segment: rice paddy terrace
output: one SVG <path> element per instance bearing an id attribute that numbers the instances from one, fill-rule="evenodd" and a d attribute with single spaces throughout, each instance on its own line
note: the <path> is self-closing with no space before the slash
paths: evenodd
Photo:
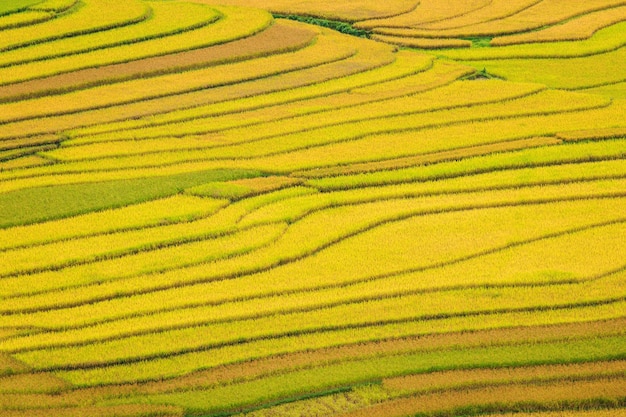
<path id="1" fill-rule="evenodd" d="M 189 0 L 14 0 L 0 2 L 0 416 L 251 416 L 371 416 L 626 417 L 626 0 L 391 0 L 387 1 Z M 368 36 L 351 36 L 322 26 L 347 27 Z"/>

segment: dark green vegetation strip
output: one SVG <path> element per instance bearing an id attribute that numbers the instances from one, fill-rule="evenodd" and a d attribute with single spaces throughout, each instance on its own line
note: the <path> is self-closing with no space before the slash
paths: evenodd
<path id="1" fill-rule="evenodd" d="M 293 20 L 305 23 L 311 24 L 335 30 L 345 34 L 365 38 L 369 38 L 370 34 L 370 31 L 355 28 L 350 24 L 345 22 L 330 20 L 307 16 L 291 15 L 273 14 L 273 18 L 279 18 Z"/>
<path id="2" fill-rule="evenodd" d="M 2 0 L 0 3 L 0 15 L 4 15 L 21 11 L 31 6 L 42 2 L 42 0 Z"/>
<path id="3" fill-rule="evenodd" d="M 181 192 L 187 188 L 207 183 L 262 176 L 259 171 L 243 170 L 212 170 L 159 177 L 109 181 L 96 183 L 63 185 L 25 189 L 0 194 L 0 228 L 66 217 L 98 210 L 108 209 L 165 197 Z"/>

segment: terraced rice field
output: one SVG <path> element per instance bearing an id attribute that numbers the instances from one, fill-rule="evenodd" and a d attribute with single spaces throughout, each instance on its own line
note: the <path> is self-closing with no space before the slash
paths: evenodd
<path id="1" fill-rule="evenodd" d="M 237 0 L 14 0 L 0 3 L 0 416 L 247 417 L 382 416 L 625 417 L 626 409 L 626 0 L 604 0 L 336 1 Z"/>

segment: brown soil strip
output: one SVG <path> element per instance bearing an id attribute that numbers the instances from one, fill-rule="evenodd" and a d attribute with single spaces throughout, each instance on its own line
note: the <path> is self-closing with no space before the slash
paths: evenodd
<path id="1" fill-rule="evenodd" d="M 600 362 L 560 365 L 551 365 L 489 369 L 457 370 L 405 376 L 387 379 L 383 380 L 383 386 L 389 389 L 414 392 L 447 389 L 453 387 L 477 385 L 488 383 L 503 383 L 516 381 L 550 379 L 566 376 L 575 376 L 608 375 L 626 372 L 626 361 L 605 361 Z"/>
<path id="2" fill-rule="evenodd" d="M 0 86 L 0 102 L 12 101 L 27 97 L 30 98 L 58 92 L 62 92 L 129 79 L 158 75 L 242 60 L 264 55 L 268 55 L 300 49 L 312 42 L 316 33 L 303 26 L 280 22 L 259 33 L 250 37 L 215 46 L 168 55 L 137 60 L 131 62 L 81 70 L 64 74 L 4 86 Z"/>
<path id="3" fill-rule="evenodd" d="M 517 140 L 492 144 L 475 146 L 474 147 L 457 149 L 429 154 L 410 157 L 406 157 L 377 162 L 363 163 L 355 164 L 348 166 L 318 169 L 296 172 L 291 175 L 299 177 L 315 178 L 372 172 L 384 170 L 391 170 L 447 161 L 499 152 L 519 150 L 532 147 L 544 146 L 557 144 L 561 142 L 560 140 L 552 137 L 536 137 L 534 138 Z"/>
<path id="4" fill-rule="evenodd" d="M 563 381 L 540 384 L 513 384 L 490 387 L 469 389 L 421 395 L 389 401 L 353 412 L 342 414 L 341 417 L 402 417 L 419 413 L 431 413 L 468 407 L 478 407 L 505 411 L 516 408 L 516 404 L 523 405 L 541 404 L 552 409 L 563 409 L 563 402 L 575 403 L 584 402 L 590 402 L 595 399 L 622 400 L 626 392 L 626 378 L 607 378 L 607 379 L 572 381 Z"/>

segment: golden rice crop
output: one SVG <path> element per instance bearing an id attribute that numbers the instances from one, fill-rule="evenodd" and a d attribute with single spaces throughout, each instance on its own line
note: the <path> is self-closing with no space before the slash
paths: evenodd
<path id="1" fill-rule="evenodd" d="M 201 199 L 184 195 L 178 195 L 167 198 L 151 201 L 130 206 L 77 216 L 71 218 L 0 230 L 0 248 L 4 250 L 11 247 L 28 246 L 41 243 L 124 230 L 136 229 L 144 227 L 183 222 L 210 215 L 227 204 L 225 200 Z"/>
<path id="2" fill-rule="evenodd" d="M 626 71 L 620 64 L 626 57 L 626 46 L 615 51 L 592 56 L 564 59 L 507 59 L 492 61 L 472 61 L 471 65 L 482 68 L 487 68 L 489 72 L 512 80 L 526 82 L 539 82 L 554 88 L 569 89 L 579 89 L 620 82 L 626 79 Z M 536 69 L 532 75 L 526 72 L 532 68 Z"/>
<path id="3" fill-rule="evenodd" d="M 163 245 L 118 253 L 113 256 L 103 256 L 95 263 L 96 256 L 78 261 L 61 259 L 65 263 L 51 264 L 29 273 L 27 277 L 19 276 L 5 283 L 5 289 L 28 282 L 36 282 L 40 279 L 49 279 L 44 283 L 29 287 L 29 291 L 38 291 L 90 284 L 136 276 L 143 273 L 157 273 L 172 269 L 192 266 L 225 258 L 229 259 L 237 255 L 241 255 L 268 244 L 283 232 L 283 225 L 268 225 L 221 237 L 208 237 L 186 241 L 184 236 L 176 236 L 180 241 L 169 242 Z M 16 299 L 14 303 L 8 302 L 5 306 L 22 304 L 27 301 Z M 160 257 L 158 262 L 153 260 L 155 256 Z"/>
<path id="4" fill-rule="evenodd" d="M 198 106 L 198 111 L 201 115 L 211 109 L 218 113 L 255 109 L 278 104 L 291 103 L 335 93 L 343 93 L 343 100 L 349 97 L 353 100 L 366 101 L 369 97 L 362 95 L 352 95 L 345 93 L 351 89 L 379 82 L 382 86 L 393 87 L 384 81 L 399 79 L 429 69 L 432 63 L 432 58 L 424 55 L 412 55 L 399 54 L 394 62 L 394 55 L 378 48 L 378 57 L 373 63 L 361 59 L 359 53 L 349 59 L 296 72 L 283 74 L 279 79 L 271 78 L 251 81 L 231 86 L 225 86 L 199 92 L 157 99 L 70 115 L 49 118 L 47 124 L 42 124 L 40 120 L 31 120 L 4 125 L 0 135 L 18 136 L 31 132 L 48 132 L 52 128 L 58 130 L 119 120 L 165 112 L 164 119 L 170 111 L 175 118 L 180 112 L 180 108 L 188 108 Z M 472 71 L 468 68 L 452 64 L 442 64 L 434 67 L 435 73 L 428 72 L 420 89 L 432 87 L 436 80 L 441 85 Z M 378 94 L 386 97 L 402 95 L 407 91 L 417 90 L 416 84 L 405 81 L 406 87 L 397 82 L 391 91 L 381 90 Z M 110 130 L 107 126 L 96 126 L 87 128 L 95 132 Z M 121 127 L 125 127 L 129 122 L 120 122 Z M 223 97 L 227 97 L 231 99 L 224 102 Z M 194 117 L 192 108 L 190 118 Z"/>
<path id="5" fill-rule="evenodd" d="M 561 325 L 524 327 L 457 333 L 433 334 L 410 338 L 387 340 L 341 346 L 310 351 L 297 352 L 278 356 L 271 356 L 255 360 L 221 366 L 165 379 L 128 384 L 87 388 L 62 393 L 68 403 L 89 400 L 132 394 L 150 394 L 209 387 L 262 377 L 294 370 L 358 359 L 394 355 L 411 352 L 463 347 L 468 348 L 479 346 L 498 345 L 532 341 L 533 343 L 544 341 L 604 334 L 610 334 L 607 328 L 618 329 L 624 320 L 617 320 Z M 551 366 L 551 368 L 568 368 L 576 370 L 582 367 L 575 365 Z M 449 374 L 464 374 L 466 371 L 448 371 Z M 476 374 L 487 371 L 474 370 Z M 590 365 L 582 365 L 584 369 Z"/>
<path id="6" fill-rule="evenodd" d="M 624 171 L 620 163 L 610 163 L 614 159 L 623 159 L 622 140 L 597 143 L 575 143 L 561 144 L 481 156 L 476 156 L 460 160 L 410 168 L 307 180 L 308 184 L 322 190 L 357 188 L 363 186 L 401 184 L 411 182 L 443 180 L 439 189 L 431 183 L 414 184 L 415 188 L 423 193 L 437 193 L 476 189 L 476 190 L 527 184 L 550 184 L 562 180 L 610 178 L 623 176 Z M 533 174 L 532 169 L 550 175 L 543 178 Z M 473 186 L 469 186 L 468 180 L 477 182 Z M 597 167 L 613 167 L 610 169 L 594 168 Z M 576 166 L 580 166 L 580 172 L 576 172 Z"/>
<path id="7" fill-rule="evenodd" d="M 181 285 L 186 282 L 196 282 L 200 279 L 212 276 L 228 276 L 246 271 L 250 273 L 267 268 L 282 260 L 293 258 L 297 259 L 341 237 L 393 219 L 440 211 L 466 209 L 495 205 L 524 204 L 557 198 L 587 198 L 594 195 L 614 195 L 610 187 L 619 190 L 622 183 L 605 183 L 582 185 L 573 184 L 560 190 L 559 186 L 530 188 L 513 193 L 509 191 L 496 192 L 485 196 L 484 200 L 477 202 L 472 194 L 465 196 L 467 203 L 459 202 L 458 197 L 452 196 L 447 199 L 453 202 L 451 208 L 439 197 L 420 200 L 407 201 L 400 199 L 395 201 L 363 204 L 358 207 L 329 210 L 310 216 L 292 226 L 287 233 L 273 245 L 256 253 L 236 259 L 186 269 L 151 277 L 148 285 L 143 278 L 138 278 L 133 281 L 125 281 L 123 285 L 129 290 L 172 284 Z M 79 267 L 69 270 L 43 273 L 28 279 L 31 290 L 60 287 L 76 281 L 82 282 L 93 267 L 87 266 Z M 264 219 L 259 215 L 248 223 L 260 223 L 298 218 L 313 209 L 327 207 L 327 201 L 321 200 L 310 203 L 306 206 L 300 204 L 299 212 L 295 210 L 282 214 L 283 219 Z M 63 297 L 75 301 L 78 293 L 85 293 L 81 296 L 93 297 L 99 291 L 100 296 L 106 293 L 103 285 L 94 288 L 74 289 Z M 339 227 L 335 235 L 323 239 L 313 236 L 312 227 L 324 224 L 328 227 Z M 5 280 L 2 286 L 4 291 L 15 291 L 26 278 L 22 276 L 21 280 Z M 43 295 L 37 302 L 35 298 L 22 300 L 21 304 L 43 303 L 46 305 L 50 302 Z M 361 220 L 352 226 L 339 224 L 343 218 L 339 214 L 345 215 L 346 222 L 362 215 Z M 389 210 L 386 214 L 367 214 L 373 208 Z M 120 288 L 112 287 L 113 294 L 119 294 Z M 196 299 L 191 294 L 180 299 Z M 355 196 L 352 205 L 363 197 Z M 394 197 L 394 190 L 390 190 L 389 198 Z M 350 204 L 350 200 L 345 199 L 343 204 Z M 396 192 L 396 198 L 405 196 Z M 272 293 L 271 285 L 265 290 Z M 314 285 L 315 281 L 310 281 L 307 286 Z M 244 287 L 237 290 L 245 294 Z M 270 213 L 278 207 L 270 207 Z M 13 304 L 7 301 L 6 308 Z M 336 220 L 328 219 L 334 215 Z M 199 297 L 207 297 L 201 293 Z"/>
<path id="8" fill-rule="evenodd" d="M 622 21 L 626 20 L 626 7 L 617 7 L 583 15 L 574 19 L 566 21 L 565 23 L 549 27 L 543 30 L 530 32 L 502 37 L 497 37 L 491 40 L 490 45 L 497 46 L 535 42 L 571 41 L 585 39 L 589 38 L 599 30 L 608 26 L 616 24 Z"/>
<path id="9" fill-rule="evenodd" d="M 412 132 L 378 134 L 367 136 L 361 139 L 329 144 L 306 149 L 296 150 L 278 155 L 257 158 L 253 161 L 228 161 L 229 167 L 253 167 L 271 170 L 275 172 L 285 172 L 337 165 L 343 165 L 411 156 L 454 149 L 463 146 L 474 146 L 492 143 L 496 137 L 501 142 L 536 136 L 549 136 L 560 131 L 580 129 L 592 126 L 596 127 L 619 126 L 624 107 L 617 101 L 607 107 L 587 110 L 583 112 L 573 112 L 505 118 L 420 129 Z M 172 158 L 154 158 L 165 163 L 175 161 L 174 155 L 168 155 Z M 140 158 L 135 158 L 133 163 L 140 163 Z M 104 159 L 93 163 L 104 163 Z M 580 118 L 581 114 L 586 114 L 585 118 Z"/>
<path id="10" fill-rule="evenodd" d="M 613 361 L 566 364 L 500 368 L 445 371 L 397 377 L 383 380 L 383 386 L 392 390 L 414 392 L 432 391 L 457 387 L 496 383 L 501 383 L 561 378 L 565 376 L 572 377 L 613 374 L 626 372 L 626 361 Z"/>
<path id="11" fill-rule="evenodd" d="M 379 27 L 417 27 L 428 23 L 442 21 L 464 15 L 471 12 L 488 6 L 490 2 L 483 0 L 474 0 L 462 2 L 447 2 L 445 5 L 435 0 L 421 0 L 414 9 L 406 13 L 386 18 L 367 21 L 360 21 L 355 24 L 355 27 L 372 29 Z"/>
<path id="12" fill-rule="evenodd" d="M 37 97 L 58 92 L 75 90 L 89 86 L 98 85 L 136 78 L 140 76 L 147 77 L 157 74 L 173 73 L 200 67 L 206 67 L 219 64 L 238 61 L 271 54 L 276 54 L 299 49 L 310 43 L 316 34 L 307 27 L 283 24 L 275 24 L 256 34 L 224 44 L 206 47 L 162 56 L 155 56 L 124 63 L 109 65 L 104 68 L 80 70 L 41 79 L 36 79 L 21 83 L 0 87 L 0 100 L 14 100 L 29 97 Z"/>
<path id="13" fill-rule="evenodd" d="M 53 14 L 45 11 L 34 11 L 26 11 L 19 13 L 12 14 L 4 16 L 0 16 L 0 30 L 4 30 L 28 25 L 43 22 L 52 18 L 55 16 Z"/>
<path id="14" fill-rule="evenodd" d="M 27 168 L 44 165 L 51 163 L 51 160 L 47 159 L 37 156 L 29 155 L 21 156 L 16 159 L 12 159 L 0 162 L 0 172 L 7 170 L 20 169 Z"/>
<path id="15" fill-rule="evenodd" d="M 222 159 L 248 157 L 256 157 L 275 154 L 287 154 L 292 151 L 313 148 L 312 153 L 323 145 L 340 147 L 344 144 L 349 147 L 360 147 L 361 142 L 367 142 L 369 137 L 376 135 L 374 140 L 381 140 L 379 135 L 398 131 L 405 132 L 404 136 L 413 138 L 413 149 L 421 145 L 422 152 L 430 150 L 427 144 L 416 142 L 413 130 L 431 130 L 447 125 L 455 125 L 466 122 L 513 117 L 520 118 L 528 113 L 542 115 L 605 106 L 610 102 L 607 98 L 591 95 L 578 95 L 550 90 L 523 97 L 524 92 L 508 93 L 515 97 L 523 96 L 514 100 L 448 109 L 443 104 L 444 110 L 411 114 L 410 104 L 404 108 L 406 112 L 385 117 L 378 117 L 316 128 L 307 129 L 306 123 L 296 124 L 302 130 L 289 133 L 294 127 L 281 121 L 269 124 L 220 132 L 217 138 L 220 144 L 234 144 L 227 147 L 223 146 L 182 152 L 171 151 L 163 156 L 148 154 L 135 157 L 136 160 L 144 159 L 150 162 L 153 157 L 164 163 L 182 158 L 187 161 L 197 159 Z M 61 160 L 79 159 L 83 154 L 99 156 L 98 148 L 91 150 L 92 146 L 63 147 L 48 153 L 50 157 Z M 425 106 L 416 95 L 412 101 L 418 109 Z M 353 118 L 357 117 L 359 108 L 348 108 Z M 318 117 L 310 116 L 308 120 L 316 125 L 320 123 Z M 100 153 L 104 147 L 115 149 L 116 144 L 104 144 L 100 146 Z M 378 112 L 389 113 L 389 110 L 378 104 Z M 468 95 L 467 102 L 480 102 L 480 100 Z M 407 152 L 405 147 L 396 147 L 394 151 Z M 496 101 L 504 95 L 496 94 Z M 454 142 L 448 140 L 448 147 Z M 529 90 L 537 90 L 533 85 Z M 442 144 L 432 144 L 440 148 Z M 209 147 L 211 135 L 208 135 Z M 337 141 L 340 145 L 331 145 Z M 121 151 L 131 155 L 130 151 Z M 335 155 L 343 156 L 344 152 Z"/>
<path id="16" fill-rule="evenodd" d="M 24 373 L 0 377 L 0 393 L 53 393 L 70 387 L 68 383 L 47 373 L 33 374 Z"/>
<path id="17" fill-rule="evenodd" d="M 26 411 L 22 410 L 4 410 L 0 411 L 0 416 L 5 417 L 23 417 L 26 412 L 29 417 L 49 417 L 52 409 L 55 416 L 62 417 L 82 417 L 86 416 L 95 417 L 184 417 L 184 411 L 181 407 L 159 405 L 139 404 L 132 405 L 92 406 L 55 407 L 51 408 L 31 408 Z"/>
<path id="18" fill-rule="evenodd" d="M 594 94 L 599 94 L 616 99 L 626 99 L 626 82 L 618 82 L 597 87 L 593 87 L 585 89 L 583 91 Z"/>
<path id="19" fill-rule="evenodd" d="M 610 409 L 606 410 L 601 410 L 581 411 L 571 410 L 565 411 L 543 412 L 530 413 L 494 414 L 493 417 L 622 417 L 626 416 L 626 409 Z"/>
<path id="20" fill-rule="evenodd" d="M 478 408 L 499 410 L 516 409 L 515 404 L 519 404 L 523 410 L 523 404 L 544 404 L 548 407 L 557 410 L 563 407 L 559 402 L 568 402 L 572 403 L 606 399 L 618 399 L 626 388 L 626 381 L 622 378 L 598 378 L 600 379 L 564 381 L 530 384 L 506 384 L 498 386 L 454 391 L 421 395 L 387 402 L 350 413 L 343 414 L 347 417 L 376 416 L 392 417 L 409 415 L 424 412 L 433 412 L 439 410 L 451 410 L 474 406 Z"/>
<path id="21" fill-rule="evenodd" d="M 549 42 L 515 45 L 506 45 L 495 48 L 475 48 L 471 50 L 453 50 L 442 52 L 447 56 L 452 58 L 466 61 L 520 59 L 525 58 L 541 58 L 558 60 L 560 58 L 591 57 L 602 53 L 613 52 L 626 45 L 626 37 L 624 33 L 626 22 L 622 22 L 597 31 L 588 39 L 577 41 L 567 41 Z"/>
<path id="22" fill-rule="evenodd" d="M 569 19 L 584 15 L 595 11 L 604 10 L 623 5 L 622 0 L 595 0 L 574 4 L 560 0 L 537 2 L 528 7 L 522 9 L 518 12 L 499 19 L 489 20 L 479 23 L 447 29 L 431 30 L 425 29 L 430 27 L 409 30 L 412 36 L 439 37 L 457 37 L 490 36 L 504 35 L 525 32 L 561 23 Z M 401 34 L 395 31 L 382 28 L 375 31 L 393 34 Z M 489 11 L 486 6 L 483 11 Z"/>
<path id="23" fill-rule="evenodd" d="M 147 4 L 136 0 L 124 1 L 84 0 L 84 7 L 78 9 L 74 12 L 66 14 L 50 21 L 26 27 L 3 31 L 3 35 L 0 41 L 0 51 L 4 51 L 61 38 L 89 33 L 137 23 L 147 19 L 152 11 Z M 3 83 L 8 82 L 3 79 Z"/>
<path id="24" fill-rule="evenodd" d="M 423 38 L 405 37 L 386 35 L 380 35 L 374 34 L 371 38 L 379 41 L 398 45 L 406 47 L 425 49 L 461 48 L 468 48 L 471 46 L 471 42 L 467 40 L 443 38 Z"/>
<path id="25" fill-rule="evenodd" d="M 351 21 L 374 18 L 384 17 L 401 13 L 414 8 L 415 2 L 411 0 L 391 0 L 384 3 L 373 3 L 367 0 L 358 0 L 347 3 L 338 3 L 331 0 L 315 1 L 308 0 L 295 3 L 289 0 L 273 0 L 269 1 L 251 0 L 223 0 L 222 3 L 238 6 L 265 8 L 275 12 L 286 14 L 301 14 L 321 16 L 332 19 Z"/>
<path id="26" fill-rule="evenodd" d="M 47 0 L 36 4 L 29 7 L 30 10 L 41 10 L 52 11 L 56 13 L 59 13 L 64 11 L 75 5 L 79 0 Z"/>
<path id="27" fill-rule="evenodd" d="M 454 18 L 447 19 L 440 21 L 421 25 L 422 28 L 432 30 L 439 30 L 466 27 L 480 23 L 491 21 L 496 21 L 516 14 L 540 2 L 539 0 L 494 0 L 487 6 L 462 15 Z"/>
<path id="28" fill-rule="evenodd" d="M 164 404 L 185 404 L 188 408 L 202 412 L 216 411 L 235 408 L 240 409 L 247 406 L 296 395 L 322 391 L 329 388 L 373 380 L 376 374 L 391 375 L 409 371 L 413 369 L 422 371 L 446 362 L 450 365 L 464 360 L 477 365 L 485 360 L 479 356 L 493 354 L 491 364 L 506 363 L 510 361 L 535 359 L 542 356 L 546 359 L 550 357 L 583 357 L 586 349 L 578 350 L 580 343 L 572 342 L 543 346 L 539 344 L 497 348 L 454 350 L 432 354 L 416 353 L 418 354 L 379 358 L 374 361 L 356 361 L 274 376 L 254 381 L 203 390 L 158 394 L 144 397 L 149 403 Z M 468 389 L 472 393 L 486 391 L 493 396 L 491 389 L 517 395 L 508 397 L 511 402 L 515 398 L 522 398 L 525 393 L 537 401 L 555 401 L 567 396 L 577 388 L 584 388 L 578 395 L 573 395 L 571 399 L 584 398 L 594 398 L 605 396 L 618 400 L 620 391 L 626 386 L 626 381 L 619 377 L 576 380 L 531 384 L 507 385 L 484 388 Z M 619 338 L 613 339 L 595 339 L 600 344 L 617 345 Z M 432 402 L 433 409 L 448 402 Z M 465 401 L 472 398 L 470 394 L 465 397 L 461 396 Z M 481 403 L 490 403 L 485 397 Z M 538 353 L 541 348 L 546 348 L 545 352 Z M 549 386 L 554 386 L 553 390 L 545 388 Z M 448 395 L 459 394 L 454 391 Z M 557 353 L 558 347 L 563 350 Z"/>
<path id="29" fill-rule="evenodd" d="M 52 331 L 13 338 L 4 342 L 3 349 L 17 351 L 61 347 L 66 350 L 74 345 L 95 344 L 94 349 L 98 349 L 97 343 L 128 345 L 143 339 L 161 340 L 168 330 L 176 334 L 204 334 L 210 323 L 217 333 L 203 343 L 216 345 L 232 342 L 232 334 L 222 333 L 220 328 L 243 330 L 236 333 L 244 340 L 282 335 L 286 332 L 298 332 L 297 321 L 304 323 L 304 330 L 315 323 L 314 328 L 323 329 L 331 327 L 361 327 L 362 323 L 380 323 L 413 319 L 430 321 L 434 318 L 473 315 L 486 315 L 507 311 L 578 307 L 588 304 L 603 303 L 607 293 L 617 298 L 623 297 L 626 293 L 623 281 L 625 275 L 621 273 L 600 280 L 581 283 L 545 286 L 540 289 L 529 287 L 515 287 L 490 289 L 472 288 L 411 295 L 415 288 L 408 285 L 411 280 L 404 280 L 403 287 L 390 278 L 386 295 L 377 288 L 381 282 L 342 288 L 341 293 L 336 289 L 254 300 L 161 313 L 154 313 L 136 318 L 128 318 L 82 328 Z M 184 349 L 191 343 L 192 337 L 188 336 L 162 347 L 166 349 Z M 259 333 L 248 325 L 254 321 L 268 325 Z M 344 319 L 343 315 L 360 311 L 360 318 Z M 124 352 L 136 352 L 132 348 Z M 404 292 L 410 295 L 397 295 Z M 410 306 L 420 305 L 419 309 Z"/>
<path id="30" fill-rule="evenodd" d="M 31 136 L 26 138 L 22 138 L 6 140 L 0 141 L 0 150 L 3 150 L 19 148 L 27 148 L 27 147 L 53 143 L 57 143 L 61 140 L 57 135 L 48 134 L 50 135 L 45 135 Z"/>
<path id="31" fill-rule="evenodd" d="M 159 126 L 154 128 L 145 127 L 102 134 L 97 137 L 88 137 L 63 143 L 63 148 L 49 155 L 55 158 L 64 159 L 81 159 L 85 154 L 93 158 L 112 155 L 128 155 L 150 151 L 156 152 L 168 150 L 221 147 L 229 143 L 251 142 L 259 139 L 302 132 L 305 136 L 312 130 L 328 126 L 346 130 L 350 122 L 361 123 L 373 122 L 378 123 L 391 116 L 410 115 L 415 120 L 414 113 L 425 113 L 433 111 L 461 108 L 466 112 L 468 106 L 514 100 L 535 94 L 544 87 L 533 84 L 506 84 L 495 80 L 481 85 L 461 83 L 456 83 L 431 91 L 393 99 L 398 107 L 389 108 L 390 99 L 377 100 L 371 103 L 355 104 L 326 111 L 320 110 L 308 114 L 277 117 L 274 113 L 275 120 L 268 120 L 263 123 L 255 123 L 254 117 L 258 112 L 212 117 L 209 126 L 206 118 L 202 118 Z M 173 138 L 169 135 L 199 135 L 204 133 L 204 136 Z M 425 114 L 419 120 L 435 119 L 438 115 Z M 150 137 L 163 138 L 155 140 L 138 142 L 137 139 Z M 98 145 L 84 146 L 86 142 L 98 142 Z M 550 98 L 542 95 L 542 101 L 548 102 Z M 452 106 L 450 101 L 453 96 L 456 100 Z M 81 144 L 81 147 L 71 147 L 72 144 Z M 451 114 L 446 120 L 455 120 Z M 402 123 L 407 128 L 412 126 Z M 121 141 L 113 144 L 108 142 Z"/>
<path id="32" fill-rule="evenodd" d="M 139 24 L 140 31 L 135 25 L 87 34 L 80 36 L 56 40 L 38 44 L 12 51 L 7 51 L 0 54 L 0 65 L 5 66 L 62 56 L 71 54 L 88 52 L 101 48 L 118 46 L 122 44 L 145 41 L 151 38 L 160 37 L 198 28 L 219 18 L 220 14 L 215 10 L 203 5 L 188 3 L 167 3 L 151 2 L 152 15 L 150 19 Z M 36 68 L 44 69 L 51 66 L 51 61 L 30 66 L 16 66 L 20 69 L 22 80 L 46 73 L 44 72 L 36 72 Z M 72 70 L 71 64 L 63 67 L 64 71 Z M 85 55 L 80 57 L 85 60 Z"/>
<path id="33" fill-rule="evenodd" d="M 272 23 L 271 15 L 264 11 L 256 9 L 233 10 L 227 7 L 214 7 L 203 12 L 204 22 L 211 23 L 215 18 L 215 11 L 226 16 L 218 21 L 195 30 L 187 31 L 176 35 L 98 50 L 84 54 L 65 56 L 50 60 L 33 62 L 19 66 L 20 70 L 5 68 L 0 70 L 3 80 L 16 82 L 35 77 L 48 76 L 80 69 L 131 61 L 140 58 L 163 55 L 222 43 L 237 39 L 259 32 Z"/>
<path id="34" fill-rule="evenodd" d="M 50 113 L 60 113 L 84 110 L 87 102 L 87 108 L 98 108 L 119 102 L 122 96 L 124 102 L 130 102 L 144 100 L 149 98 L 182 93 L 224 84 L 230 84 L 277 74 L 285 71 L 302 69 L 344 59 L 354 54 L 355 50 L 348 37 L 336 35 L 328 31 L 319 36 L 316 43 L 299 51 L 261 58 L 203 69 L 191 70 L 184 73 L 158 76 L 152 78 L 127 81 L 108 86 L 95 87 L 58 96 L 46 97 L 7 104 L 0 106 L 6 115 L 4 120 L 8 121 L 15 117 L 23 118 L 38 117 Z M 40 111 L 32 111 L 35 106 Z"/>
<path id="35" fill-rule="evenodd" d="M 553 137 L 532 137 L 534 138 L 523 139 L 485 145 L 463 148 L 411 157 L 397 158 L 384 161 L 316 169 L 307 171 L 298 171 L 291 174 L 295 176 L 307 178 L 334 177 L 344 175 L 382 171 L 457 160 L 479 156 L 487 155 L 492 153 L 512 151 L 542 146 L 555 145 L 561 143 L 561 140 Z"/>
<path id="36" fill-rule="evenodd" d="M 27 365 L 17 360 L 10 356 L 0 353 L 0 375 L 4 376 L 5 375 L 9 375 L 13 373 L 23 371 L 28 369 Z"/>
<path id="37" fill-rule="evenodd" d="M 532 285 L 527 287 L 459 289 L 434 294 L 428 293 L 396 296 L 393 291 L 411 291 L 428 288 L 428 283 L 434 287 L 468 285 L 467 281 L 459 283 L 458 268 L 477 266 L 471 284 L 526 283 L 579 279 L 606 273 L 623 266 L 617 259 L 623 259 L 623 252 L 612 247 L 624 230 L 623 224 L 587 230 L 532 242 L 438 268 L 432 268 L 406 276 L 399 275 L 402 284 L 395 287 L 391 278 L 386 280 L 388 295 L 375 295 L 377 283 L 348 287 L 345 296 L 353 298 L 345 300 L 301 312 L 297 308 L 279 315 L 272 315 L 271 308 L 278 308 L 278 312 L 288 307 L 291 298 L 294 306 L 302 306 L 308 295 L 282 296 L 245 303 L 226 304 L 206 309 L 194 317 L 202 317 L 209 322 L 222 318 L 230 319 L 240 304 L 243 308 L 241 321 L 195 326 L 169 332 L 131 337 L 84 348 L 88 356 L 102 349 L 107 351 L 110 359 L 126 355 L 151 355 L 161 351 L 201 346 L 208 342 L 200 336 L 211 329 L 211 343 L 224 343 L 236 335 L 242 338 L 266 337 L 284 332 L 309 330 L 331 326 L 352 326 L 362 323 L 376 323 L 422 317 L 445 317 L 456 314 L 465 315 L 472 312 L 507 311 L 539 306 L 543 308 L 580 305 L 604 301 L 607 293 L 618 298 L 624 295 L 623 273 L 578 284 L 563 284 L 544 287 L 538 292 Z M 12 339 L 3 343 L 3 349 L 17 350 L 35 346 L 53 346 L 57 344 L 76 343 L 82 340 L 94 340 L 107 334 L 105 325 L 83 330 L 39 334 Z M 311 293 L 314 308 L 318 299 L 332 301 L 334 289 L 320 292 L 320 298 Z M 181 319 L 190 325 L 188 315 L 174 314 L 171 328 L 179 328 Z M 156 324 L 168 327 L 159 316 L 148 316 L 148 329 Z M 34 364 L 46 359 L 31 357 L 30 352 L 17 357 Z M 565 260 L 544 255 L 562 247 Z M 245 316 L 254 317 L 264 308 L 270 309 L 268 315 L 246 320 Z M 113 336 L 121 330 L 126 323 L 122 322 L 113 327 Z M 571 260 L 582 253 L 586 255 L 583 259 Z M 67 348 L 68 354 L 83 350 Z M 64 360 L 75 361 L 76 357 L 69 355 Z M 409 285 L 411 279 L 417 283 L 414 288 Z M 251 307 L 246 314 L 246 303 Z M 436 275 L 437 282 L 431 282 Z M 59 354 L 57 349 L 52 356 Z"/>
<path id="38" fill-rule="evenodd" d="M 622 128 L 606 128 L 608 129 L 585 130 L 578 130 L 558 133 L 557 137 L 566 141 L 572 141 L 601 140 L 619 138 L 626 137 L 626 129 Z"/>

